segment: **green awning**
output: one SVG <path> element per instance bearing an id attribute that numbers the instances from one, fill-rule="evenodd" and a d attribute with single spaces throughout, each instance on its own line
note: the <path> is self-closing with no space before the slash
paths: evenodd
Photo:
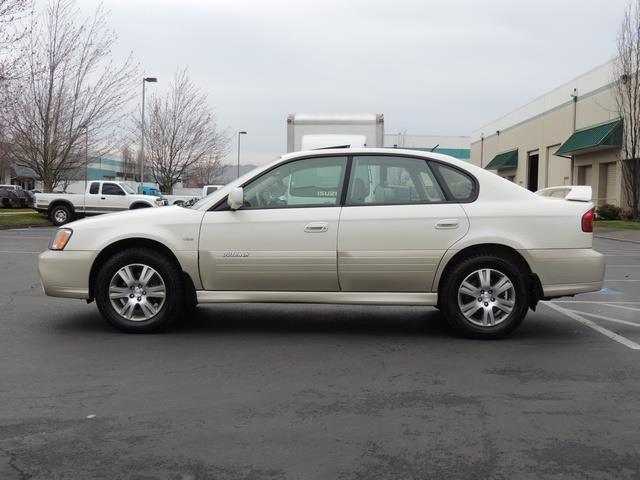
<path id="1" fill-rule="evenodd" d="M 32 168 L 20 165 L 15 164 L 11 166 L 13 175 L 11 175 L 15 178 L 33 178 L 37 179 L 38 175 Z"/>
<path id="2" fill-rule="evenodd" d="M 622 145 L 622 119 L 616 119 L 616 120 L 582 129 L 576 131 L 563 143 L 555 154 L 557 156 L 568 156 L 591 152 L 599 150 L 614 148 L 620 148 Z"/>
<path id="3" fill-rule="evenodd" d="M 513 150 L 501 153 L 495 156 L 491 161 L 484 169 L 495 170 L 506 168 L 513 168 L 517 167 L 518 163 L 518 149 Z"/>

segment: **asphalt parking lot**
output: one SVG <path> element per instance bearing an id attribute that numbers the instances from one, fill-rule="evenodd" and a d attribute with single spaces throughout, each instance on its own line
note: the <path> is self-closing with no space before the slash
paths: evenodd
<path id="1" fill-rule="evenodd" d="M 101 319 L 95 306 L 80 301 L 48 298 L 41 291 L 36 268 L 37 254 L 46 248 L 52 229 L 0 230 L 0 479 L 117 478 L 154 479 L 284 479 L 567 478 L 639 478 L 640 462 L 640 244 L 596 239 L 595 247 L 607 255 L 607 280 L 603 291 L 541 305 L 509 339 L 501 341 L 471 341 L 452 335 L 435 309 L 397 307 L 228 305 L 199 307 L 197 315 L 168 334 L 128 335 L 115 332 Z"/>

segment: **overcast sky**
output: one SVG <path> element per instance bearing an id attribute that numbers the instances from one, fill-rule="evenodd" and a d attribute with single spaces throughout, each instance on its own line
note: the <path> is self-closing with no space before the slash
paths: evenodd
<path id="1" fill-rule="evenodd" d="M 149 88 L 163 90 L 178 66 L 188 66 L 192 78 L 207 92 L 220 126 L 230 131 L 247 130 L 242 149 L 243 163 L 263 163 L 286 150 L 286 114 L 297 112 L 384 113 L 386 133 L 464 135 L 554 87 L 614 57 L 617 27 L 627 1 L 623 0 L 395 0 L 391 1 L 369 0 L 103 0 L 110 13 L 110 24 L 120 37 L 115 56 L 124 56 L 131 50 L 147 75 L 159 77 L 159 83 Z M 79 0 L 80 9 L 89 13 L 99 0 Z M 234 142 L 229 161 L 236 159 Z"/>

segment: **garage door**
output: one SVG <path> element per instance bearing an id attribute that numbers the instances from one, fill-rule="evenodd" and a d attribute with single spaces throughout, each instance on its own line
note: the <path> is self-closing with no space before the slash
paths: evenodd
<path id="1" fill-rule="evenodd" d="M 606 165 L 606 191 L 605 193 L 606 197 L 605 201 L 608 203 L 619 203 L 615 197 L 616 193 L 617 179 L 617 175 L 616 164 L 617 163 L 613 162 Z"/>
<path id="2" fill-rule="evenodd" d="M 580 185 L 584 185 L 593 186 L 593 182 L 592 167 L 590 166 L 583 166 L 579 168 L 579 172 L 578 179 Z"/>

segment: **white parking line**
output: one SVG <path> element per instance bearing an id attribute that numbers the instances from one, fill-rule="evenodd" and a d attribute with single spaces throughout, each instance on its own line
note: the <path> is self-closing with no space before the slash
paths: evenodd
<path id="1" fill-rule="evenodd" d="M 591 304 L 602 304 L 602 301 L 592 301 L 570 300 L 553 300 L 554 303 L 568 303 Z M 606 303 L 613 305 L 626 305 L 631 304 L 636 305 L 640 305 L 640 301 L 622 301 L 618 302 L 614 301 L 609 301 Z"/>
<path id="2" fill-rule="evenodd" d="M 613 255 L 622 254 L 639 254 L 640 250 L 636 249 L 624 249 L 602 250 L 598 250 L 596 249 L 597 252 L 604 254 L 609 254 Z"/>
<path id="3" fill-rule="evenodd" d="M 636 327 L 640 328 L 640 324 L 633 322 L 628 321 L 610 317 L 583 311 L 573 310 L 567 310 L 574 313 L 579 314 L 612 322 Z"/>
<path id="4" fill-rule="evenodd" d="M 640 344 L 638 344 L 601 326 L 590 320 L 583 317 L 574 311 L 566 309 L 556 304 L 544 300 L 542 303 L 564 315 L 579 322 L 584 325 L 625 346 L 634 350 L 640 350 Z"/>
<path id="5" fill-rule="evenodd" d="M 0 239 L 4 240 L 7 239 L 16 239 L 20 240 L 25 239 L 48 239 L 52 236 L 51 235 L 45 236 L 24 236 L 14 235 L 4 236 L 0 235 Z"/>
<path id="6" fill-rule="evenodd" d="M 7 231 L 17 232 L 22 231 L 29 231 L 33 232 L 37 229 L 31 228 L 14 228 Z M 37 230 L 42 231 L 50 231 L 56 228 L 52 226 L 53 227 L 38 227 Z"/>
<path id="7" fill-rule="evenodd" d="M 0 254 L 39 254 L 43 252 L 20 251 L 0 251 Z"/>
<path id="8" fill-rule="evenodd" d="M 622 305 L 617 305 L 613 303 L 604 303 L 601 305 L 612 307 L 628 310 L 640 312 L 640 308 L 636 308 Z"/>

